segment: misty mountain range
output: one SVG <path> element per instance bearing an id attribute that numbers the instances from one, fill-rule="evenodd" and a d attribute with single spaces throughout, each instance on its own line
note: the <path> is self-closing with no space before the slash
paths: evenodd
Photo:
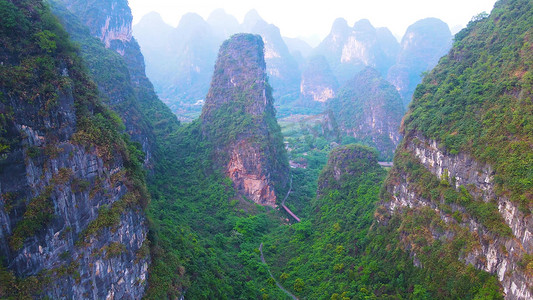
<path id="1" fill-rule="evenodd" d="M 329 99 L 334 98 L 340 87 L 366 67 L 373 67 L 398 90 L 405 108 L 409 104 L 415 87 L 421 80 L 421 74 L 435 66 L 440 58 L 451 48 L 452 36 L 447 24 L 437 18 L 429 18 L 418 21 L 410 26 L 399 43 L 388 28 L 375 28 L 367 19 L 359 20 L 352 27 L 342 18 L 335 20 L 328 36 L 314 49 L 301 39 L 283 37 L 278 27 L 263 20 L 256 10 L 252 10 L 246 14 L 242 23 L 222 9 L 216 9 L 206 20 L 194 13 L 185 14 L 175 28 L 165 23 L 158 13 L 152 12 L 144 16 L 133 28 L 133 34 L 140 44 L 146 63 L 146 71 L 161 99 L 183 120 L 191 120 L 199 115 L 213 73 L 216 56 L 220 44 L 231 35 L 240 32 L 260 34 L 264 41 L 267 72 L 277 106 L 281 113 L 299 113 L 302 109 L 321 108 Z"/>

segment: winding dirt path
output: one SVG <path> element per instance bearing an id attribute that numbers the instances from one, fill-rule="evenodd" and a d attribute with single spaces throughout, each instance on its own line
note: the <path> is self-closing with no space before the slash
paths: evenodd
<path id="1" fill-rule="evenodd" d="M 262 252 L 263 244 L 262 242 L 259 247 L 262 264 L 263 262 L 267 267 L 268 272 L 270 276 L 275 282 L 275 283 L 278 287 L 279 288 L 294 300 L 298 300 L 298 298 L 284 288 L 273 276 L 264 258 L 263 251 Z"/>

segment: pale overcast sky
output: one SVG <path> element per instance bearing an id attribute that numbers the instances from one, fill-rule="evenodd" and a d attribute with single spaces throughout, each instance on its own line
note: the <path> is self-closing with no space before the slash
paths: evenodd
<path id="1" fill-rule="evenodd" d="M 309 37 L 317 34 L 321 39 L 328 34 L 334 20 L 339 17 L 345 18 L 351 26 L 360 19 L 366 18 L 376 27 L 388 27 L 397 38 L 401 38 L 409 25 L 420 19 L 428 17 L 436 17 L 447 23 L 452 31 L 459 26 L 464 27 L 472 17 L 484 11 L 490 13 L 496 0 L 327 0 L 321 1 L 311 0 L 182 0 L 129 0 L 134 18 L 134 24 L 138 22 L 142 16 L 152 11 L 160 13 L 164 20 L 172 26 L 177 26 L 182 15 L 188 12 L 194 12 L 206 19 L 212 11 L 218 8 L 222 8 L 228 13 L 234 15 L 241 23 L 247 11 L 255 8 L 266 22 L 274 24 L 279 27 L 283 36 L 290 37 Z"/>

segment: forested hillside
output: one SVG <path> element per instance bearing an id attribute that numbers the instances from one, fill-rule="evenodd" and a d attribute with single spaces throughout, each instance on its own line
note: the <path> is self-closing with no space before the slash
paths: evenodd
<path id="1" fill-rule="evenodd" d="M 478 14 L 455 38 L 451 49 L 415 88 L 420 72 L 432 67 L 440 55 L 449 49 L 449 28 L 438 19 L 425 19 L 410 26 L 400 46 L 387 28 L 374 28 L 368 20 L 360 20 L 350 27 L 344 19 L 337 19 L 328 37 L 315 50 L 293 38 L 290 52 L 277 27 L 263 21 L 255 9 L 249 12 L 242 23 L 218 9 L 205 21 L 198 15 L 188 14 L 176 30 L 165 26 L 161 18 L 152 14 L 138 27 L 145 41 L 157 42 L 146 49 L 159 66 L 181 64 L 183 72 L 173 73 L 171 66 L 158 76 L 168 82 L 168 93 L 178 77 L 180 93 L 203 99 L 183 125 L 157 96 L 145 73 L 144 59 L 132 30 L 133 16 L 126 0 L 0 0 L 0 299 L 509 299 L 533 298 L 533 50 L 533 3 L 529 0 L 499 0 L 491 14 Z M 159 25 L 168 43 L 152 36 Z M 260 34 L 235 34 L 221 42 L 239 28 Z M 415 93 L 405 116 L 406 96 Z M 276 103 L 281 103 L 282 118 L 277 119 Z M 215 65 L 215 47 L 221 43 Z M 181 50 L 172 54 L 172 43 Z M 213 74 L 201 73 L 213 67 Z"/>
<path id="2" fill-rule="evenodd" d="M 0 254 L 2 258 L 0 273 L 0 298 L 71 298 L 140 297 L 144 294 L 149 258 L 146 236 L 148 228 L 143 210 L 149 201 L 141 163 L 145 157 L 140 149 L 122 132 L 125 128 L 120 118 L 102 103 L 96 86 L 91 79 L 79 54 L 80 50 L 69 39 L 68 35 L 46 5 L 39 1 L 0 1 L 0 61 L 1 139 L 0 181 L 1 185 L 0 212 Z"/>
<path id="3" fill-rule="evenodd" d="M 384 208 L 408 223 L 411 215 L 418 215 L 428 220 L 439 220 L 439 227 L 432 223 L 420 224 L 423 230 L 408 232 L 401 240 L 411 245 L 406 247 L 414 256 L 435 255 L 449 244 L 460 243 L 457 251 L 443 253 L 468 265 L 496 274 L 508 299 L 530 299 L 532 294 L 532 273 L 531 254 L 533 250 L 533 240 L 530 233 L 533 222 L 533 131 L 532 74 L 533 54 L 531 43 L 533 15 L 532 1 L 509 0 L 497 2 L 490 16 L 480 15 L 456 35 L 453 48 L 425 78 L 415 91 L 413 102 L 404 120 L 405 139 L 397 150 L 393 168 L 387 181 L 384 196 Z"/>

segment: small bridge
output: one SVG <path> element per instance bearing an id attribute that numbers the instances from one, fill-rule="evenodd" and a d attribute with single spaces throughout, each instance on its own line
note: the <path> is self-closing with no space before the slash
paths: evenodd
<path id="1" fill-rule="evenodd" d="M 285 205 L 285 202 L 289 195 L 292 189 L 292 176 L 291 174 L 290 182 L 290 186 L 288 191 L 282 202 L 282 208 L 291 216 L 298 222 L 302 221 Z"/>
<path id="2" fill-rule="evenodd" d="M 393 166 L 393 162 L 387 162 L 379 161 L 378 164 L 383 167 L 391 167 Z"/>

